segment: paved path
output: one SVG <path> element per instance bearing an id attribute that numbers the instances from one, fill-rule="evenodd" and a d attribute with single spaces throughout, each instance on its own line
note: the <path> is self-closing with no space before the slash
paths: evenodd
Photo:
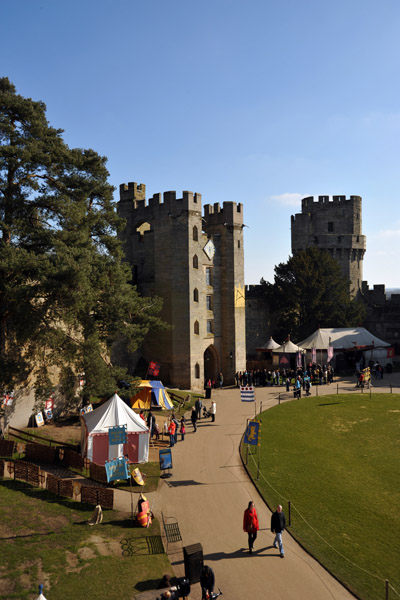
<path id="1" fill-rule="evenodd" d="M 285 532 L 284 536 L 285 558 L 281 559 L 277 550 L 272 547 L 273 536 L 270 531 L 270 513 L 250 481 L 241 463 L 238 448 L 248 417 L 254 416 L 254 404 L 241 403 L 238 389 L 213 390 L 213 398 L 217 404 L 216 423 L 200 420 L 197 433 L 193 433 L 190 425 L 184 442 L 179 442 L 173 449 L 173 476 L 160 482 L 154 511 L 159 517 L 161 508 L 165 515 L 178 517 L 184 546 L 201 542 L 203 549 L 205 562 L 213 567 L 216 577 L 216 586 L 222 588 L 225 600 L 267 599 L 272 600 L 340 600 L 355 598 L 315 561 Z M 255 501 L 260 521 L 260 528 L 253 555 L 247 553 L 247 536 L 242 530 L 243 512 L 251 499 Z M 278 392 L 284 388 L 257 388 L 257 410 L 262 399 L 264 409 L 276 405 Z M 176 574 L 181 577 L 184 573 L 181 550 L 177 548 L 175 553 L 170 556 Z M 336 393 L 336 384 L 319 387 L 319 394 Z M 191 599 L 197 600 L 201 597 L 199 584 L 193 584 Z M 354 380 L 350 380 L 346 386 L 349 391 L 354 389 Z M 392 383 L 399 386 L 399 377 L 391 376 Z M 388 378 L 381 384 L 386 386 L 391 382 Z M 340 392 L 345 391 L 341 382 Z"/>

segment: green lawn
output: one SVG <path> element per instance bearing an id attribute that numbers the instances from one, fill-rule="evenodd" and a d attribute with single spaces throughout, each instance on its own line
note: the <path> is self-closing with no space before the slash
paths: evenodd
<path id="1" fill-rule="evenodd" d="M 274 507 L 280 503 L 288 517 L 288 500 L 292 504 L 290 532 L 301 544 L 363 600 L 385 599 L 385 579 L 400 594 L 400 395 L 375 393 L 371 396 L 339 395 L 305 398 L 272 408 L 261 415 L 260 477 L 256 484 L 269 506 Z M 257 450 L 253 449 L 248 461 L 248 467 L 255 480 L 257 471 Z M 390 598 L 399 597 L 391 590 Z"/>
<path id="2" fill-rule="evenodd" d="M 44 490 L 32 488 L 23 482 L 8 480 L 0 480 L 0 598 L 6 600 L 27 600 L 38 596 L 38 583 L 45 584 L 44 595 L 51 600 L 64 600 L 68 598 L 106 598 L 112 600 L 131 599 L 135 593 L 156 587 L 165 572 L 172 571 L 166 554 L 150 554 L 144 536 L 156 536 L 159 532 L 159 525 L 155 521 L 148 530 L 132 526 L 132 521 L 124 514 L 113 511 L 105 511 L 103 524 L 91 527 L 86 523 L 95 508 L 55 496 Z M 121 542 L 125 538 L 131 541 L 130 552 L 123 556 Z"/>

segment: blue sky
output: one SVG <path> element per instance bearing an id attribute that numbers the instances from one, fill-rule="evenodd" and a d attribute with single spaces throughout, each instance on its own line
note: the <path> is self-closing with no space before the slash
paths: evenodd
<path id="1" fill-rule="evenodd" d="M 196 3 L 191 0 L 70 0 L 64 3 L 51 0 L 3 0 L 0 24 L 0 73 L 9 77 L 22 95 L 46 102 L 49 123 L 66 131 L 64 137 L 69 146 L 90 147 L 107 157 L 112 185 L 133 181 L 146 184 L 148 197 L 167 190 L 189 190 L 203 194 L 203 204 L 228 201 L 244 203 L 245 241 L 245 283 L 257 284 L 261 277 L 273 282 L 274 265 L 286 261 L 291 253 L 290 216 L 300 211 L 300 198 L 310 195 L 360 195 L 363 199 L 363 233 L 368 237 L 363 278 L 371 285 L 385 283 L 387 287 L 400 287 L 399 260 L 400 225 L 399 194 L 400 95 L 399 0 L 274 0 L 205 0 Z"/>

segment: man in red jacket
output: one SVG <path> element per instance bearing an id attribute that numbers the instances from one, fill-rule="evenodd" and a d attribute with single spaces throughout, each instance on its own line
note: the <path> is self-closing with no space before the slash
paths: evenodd
<path id="1" fill-rule="evenodd" d="M 259 529 L 259 524 L 256 509 L 253 501 L 250 501 L 247 508 L 244 513 L 243 526 L 243 530 L 248 533 L 249 552 L 251 555 L 253 548 L 254 542 L 257 537 L 257 532 Z"/>

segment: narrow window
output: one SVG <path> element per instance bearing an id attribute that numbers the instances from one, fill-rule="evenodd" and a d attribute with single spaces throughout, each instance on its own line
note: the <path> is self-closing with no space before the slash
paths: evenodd
<path id="1" fill-rule="evenodd" d="M 194 302 L 198 302 L 199 300 L 199 293 L 197 288 L 195 288 L 193 292 L 193 298 Z"/>
<path id="2" fill-rule="evenodd" d="M 207 332 L 208 334 L 212 334 L 213 332 L 213 321 L 209 320 L 207 320 Z"/>
<path id="3" fill-rule="evenodd" d="M 212 270 L 210 267 L 206 267 L 206 285 L 211 286 L 212 286 Z"/>
<path id="4" fill-rule="evenodd" d="M 207 310 L 211 311 L 213 310 L 212 305 L 212 297 L 211 295 L 207 295 L 206 298 L 206 306 Z"/>
<path id="5" fill-rule="evenodd" d="M 194 323 L 194 334 L 199 335 L 199 322 L 196 320 Z"/>
<path id="6" fill-rule="evenodd" d="M 195 377 L 196 379 L 200 379 L 200 367 L 198 363 L 196 363 L 195 366 Z"/>
<path id="7" fill-rule="evenodd" d="M 334 223 L 332 222 L 328 222 L 328 231 L 329 233 L 333 233 L 334 231 Z"/>
<path id="8" fill-rule="evenodd" d="M 193 260 L 193 268 L 197 269 L 198 267 L 198 259 L 197 255 L 194 255 Z"/>
<path id="9" fill-rule="evenodd" d="M 194 241 L 198 241 L 198 230 L 197 226 L 194 226 L 193 229 L 193 239 Z"/>

